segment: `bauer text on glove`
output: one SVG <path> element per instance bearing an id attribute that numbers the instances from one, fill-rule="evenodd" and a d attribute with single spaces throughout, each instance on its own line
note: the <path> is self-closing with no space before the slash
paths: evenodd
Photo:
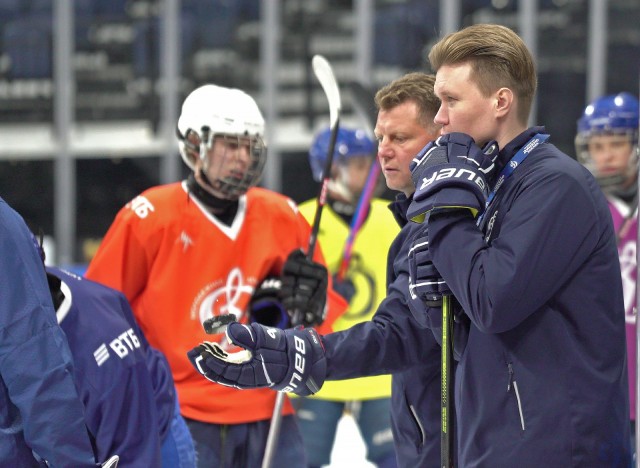
<path id="1" fill-rule="evenodd" d="M 471 137 L 463 133 L 450 133 L 441 136 L 423 148 L 411 164 L 412 178 L 416 189 L 410 206 L 407 213 L 408 218 L 416 222 L 423 222 L 425 214 L 434 210 L 468 208 L 474 217 L 483 212 L 489 192 L 489 185 L 496 167 L 494 163 L 499 151 L 497 143 L 493 141 L 486 144 L 483 149 L 479 148 Z"/>
<path id="2" fill-rule="evenodd" d="M 326 359 L 320 337 L 314 329 L 302 327 L 284 330 L 268 327 L 255 323 L 248 325 L 235 322 L 229 325 L 226 331 L 227 340 L 243 350 L 234 353 L 226 352 L 218 343 L 204 342 L 187 353 L 189 359 L 195 368 L 208 379 L 217 383 L 242 389 L 265 388 L 294 393 L 303 396 L 316 393 L 323 384 L 326 374 Z"/>

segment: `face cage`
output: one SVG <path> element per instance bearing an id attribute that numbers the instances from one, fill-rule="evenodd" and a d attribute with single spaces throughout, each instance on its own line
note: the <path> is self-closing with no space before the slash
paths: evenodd
<path id="1" fill-rule="evenodd" d="M 251 137 L 238 135 L 217 134 L 209 137 L 208 132 L 204 131 L 201 140 L 206 144 L 200 144 L 197 150 L 202 163 L 202 170 L 212 188 L 223 195 L 225 199 L 234 200 L 246 193 L 249 188 L 258 184 L 261 178 L 266 160 L 266 146 L 262 138 L 258 136 Z M 211 159 L 208 155 L 209 149 L 214 147 L 216 140 L 222 138 L 224 141 L 225 154 L 213 156 L 218 172 L 225 170 L 227 159 L 226 148 L 233 147 L 238 148 L 249 143 L 249 164 L 243 171 L 234 170 L 232 174 L 225 177 L 211 179 L 205 175 L 209 171 Z"/>
<path id="2" fill-rule="evenodd" d="M 575 140 L 576 155 L 579 162 L 581 163 L 593 174 L 602 190 L 608 193 L 621 189 L 630 178 L 636 176 L 639 167 L 640 153 L 640 148 L 638 145 L 638 132 L 631 130 L 626 131 L 608 132 L 582 132 L 577 134 Z M 627 136 L 631 143 L 632 151 L 628 161 L 627 167 L 620 172 L 616 174 L 605 176 L 600 175 L 592 158 L 589 151 L 589 142 L 591 137 L 600 134 L 606 134 Z"/>

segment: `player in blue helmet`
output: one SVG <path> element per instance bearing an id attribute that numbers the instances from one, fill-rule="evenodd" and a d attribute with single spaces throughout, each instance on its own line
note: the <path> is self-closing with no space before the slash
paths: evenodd
<path id="1" fill-rule="evenodd" d="M 343 330 L 361 322 L 370 320 L 386 292 L 386 250 L 399 231 L 387 207 L 389 201 L 374 197 L 379 187 L 377 172 L 370 173 L 372 167 L 377 171 L 376 145 L 365 130 L 342 127 L 338 131 L 328 187 L 327 202 L 321 223 L 318 240 L 322 247 L 329 269 L 334 275 L 334 288 L 349 301 L 349 308 L 333 325 L 333 330 Z M 338 422 L 346 411 L 353 416 L 360 430 L 367 450 L 367 459 L 378 467 L 392 468 L 396 466 L 390 417 L 391 378 L 388 374 L 374 377 L 328 382 L 319 393 L 310 397 L 298 398 L 294 402 L 307 453 L 310 468 L 329 464 Z M 331 138 L 331 130 L 327 128 L 316 134 L 309 152 L 309 160 L 314 179 L 318 182 L 322 180 Z M 346 272 L 338 273 L 343 262 L 345 244 L 354 225 L 353 219 L 365 219 L 353 243 L 352 254 Z M 318 202 L 315 198 L 300 204 L 300 212 L 312 223 Z"/>
<path id="2" fill-rule="evenodd" d="M 636 250 L 638 236 L 637 199 L 638 141 L 638 129 L 640 117 L 638 100 L 631 94 L 625 92 L 602 97 L 590 103 L 577 123 L 576 149 L 579 160 L 594 174 L 606 195 L 617 236 L 618 251 L 621 269 L 624 298 L 629 386 L 632 447 L 635 447 L 636 379 L 637 360 L 636 355 L 636 293 L 637 271 Z"/>
<path id="3" fill-rule="evenodd" d="M 594 174 L 601 186 L 606 192 L 613 193 L 628 202 L 632 201 L 636 194 L 637 188 L 635 183 L 638 164 L 638 138 L 639 104 L 637 99 L 631 94 L 624 92 L 619 94 L 602 97 L 587 106 L 582 116 L 578 121 L 578 129 L 575 142 L 578 159 Z"/>

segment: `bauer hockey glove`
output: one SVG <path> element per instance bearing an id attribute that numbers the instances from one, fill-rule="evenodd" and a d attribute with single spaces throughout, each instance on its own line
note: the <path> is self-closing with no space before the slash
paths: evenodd
<path id="1" fill-rule="evenodd" d="M 203 376 L 212 381 L 224 385 L 242 389 L 267 388 L 304 396 L 316 393 L 324 382 L 326 374 L 326 362 L 324 349 L 319 336 L 313 328 L 299 328 L 283 330 L 268 327 L 255 323 L 249 325 L 233 322 L 227 327 L 226 335 L 229 342 L 244 349 L 234 353 L 225 352 L 216 342 L 204 342 L 186 354 L 193 365 Z"/>
<path id="2" fill-rule="evenodd" d="M 425 214 L 433 210 L 465 208 L 470 210 L 474 217 L 483 212 L 489 192 L 488 184 L 495 169 L 495 160 L 500 152 L 496 141 L 488 142 L 483 149 L 479 148 L 471 137 L 463 133 L 454 132 L 440 136 L 437 140 L 426 145 L 414 159 L 410 166 L 413 180 L 416 190 L 413 196 L 413 200 L 407 212 L 407 217 L 416 222 L 423 222 Z"/>
<path id="3" fill-rule="evenodd" d="M 420 298 L 428 307 L 440 307 L 442 303 L 442 296 L 453 294 L 450 289 L 433 264 L 431 255 L 429 251 L 429 244 L 427 223 L 425 224 L 420 233 L 415 239 L 408 253 L 409 275 L 409 290 L 410 294 L 413 299 Z"/>
<path id="4" fill-rule="evenodd" d="M 280 299 L 280 294 L 282 287 L 282 280 L 278 277 L 271 276 L 264 279 L 256 289 L 249 303 L 249 320 L 251 323 L 255 322 L 267 326 L 275 327 L 283 329 L 290 327 L 290 319 L 288 314 Z"/>
<path id="5" fill-rule="evenodd" d="M 280 297 L 284 306 L 288 312 L 293 326 L 302 325 L 306 327 L 320 325 L 326 317 L 326 305 L 328 281 L 328 274 L 326 266 L 308 259 L 302 250 L 297 249 L 290 253 L 284 265 L 282 273 L 282 288 L 280 292 Z"/>

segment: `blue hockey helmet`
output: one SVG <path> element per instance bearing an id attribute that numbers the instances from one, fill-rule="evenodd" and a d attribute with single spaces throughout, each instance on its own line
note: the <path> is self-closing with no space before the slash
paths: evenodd
<path id="1" fill-rule="evenodd" d="M 578 133 L 601 133 L 630 132 L 635 133 L 637 143 L 637 137 L 639 121 L 639 104 L 637 99 L 629 93 L 624 92 L 615 95 L 611 95 L 599 98 L 587 106 L 582 116 L 578 121 Z"/>
<path id="2" fill-rule="evenodd" d="M 369 156 L 373 154 L 375 150 L 375 146 L 374 141 L 370 138 L 365 130 L 340 127 L 338 130 L 333 158 L 333 164 L 339 164 L 355 156 Z M 309 151 L 309 160 L 313 176 L 316 181 L 321 181 L 326 162 L 331 136 L 331 128 L 326 128 L 318 133 L 315 137 Z"/>
<path id="3" fill-rule="evenodd" d="M 597 99 L 586 107 L 582 116 L 577 122 L 577 132 L 575 140 L 576 153 L 579 161 L 589 168 L 604 188 L 618 188 L 636 174 L 638 162 L 638 129 L 640 122 L 639 102 L 634 96 L 627 92 L 623 92 L 618 94 L 605 96 Z M 597 170 L 589 148 L 589 144 L 592 138 L 600 135 L 617 135 L 629 143 L 631 147 L 631 153 L 627 167 L 617 174 L 602 175 Z"/>

